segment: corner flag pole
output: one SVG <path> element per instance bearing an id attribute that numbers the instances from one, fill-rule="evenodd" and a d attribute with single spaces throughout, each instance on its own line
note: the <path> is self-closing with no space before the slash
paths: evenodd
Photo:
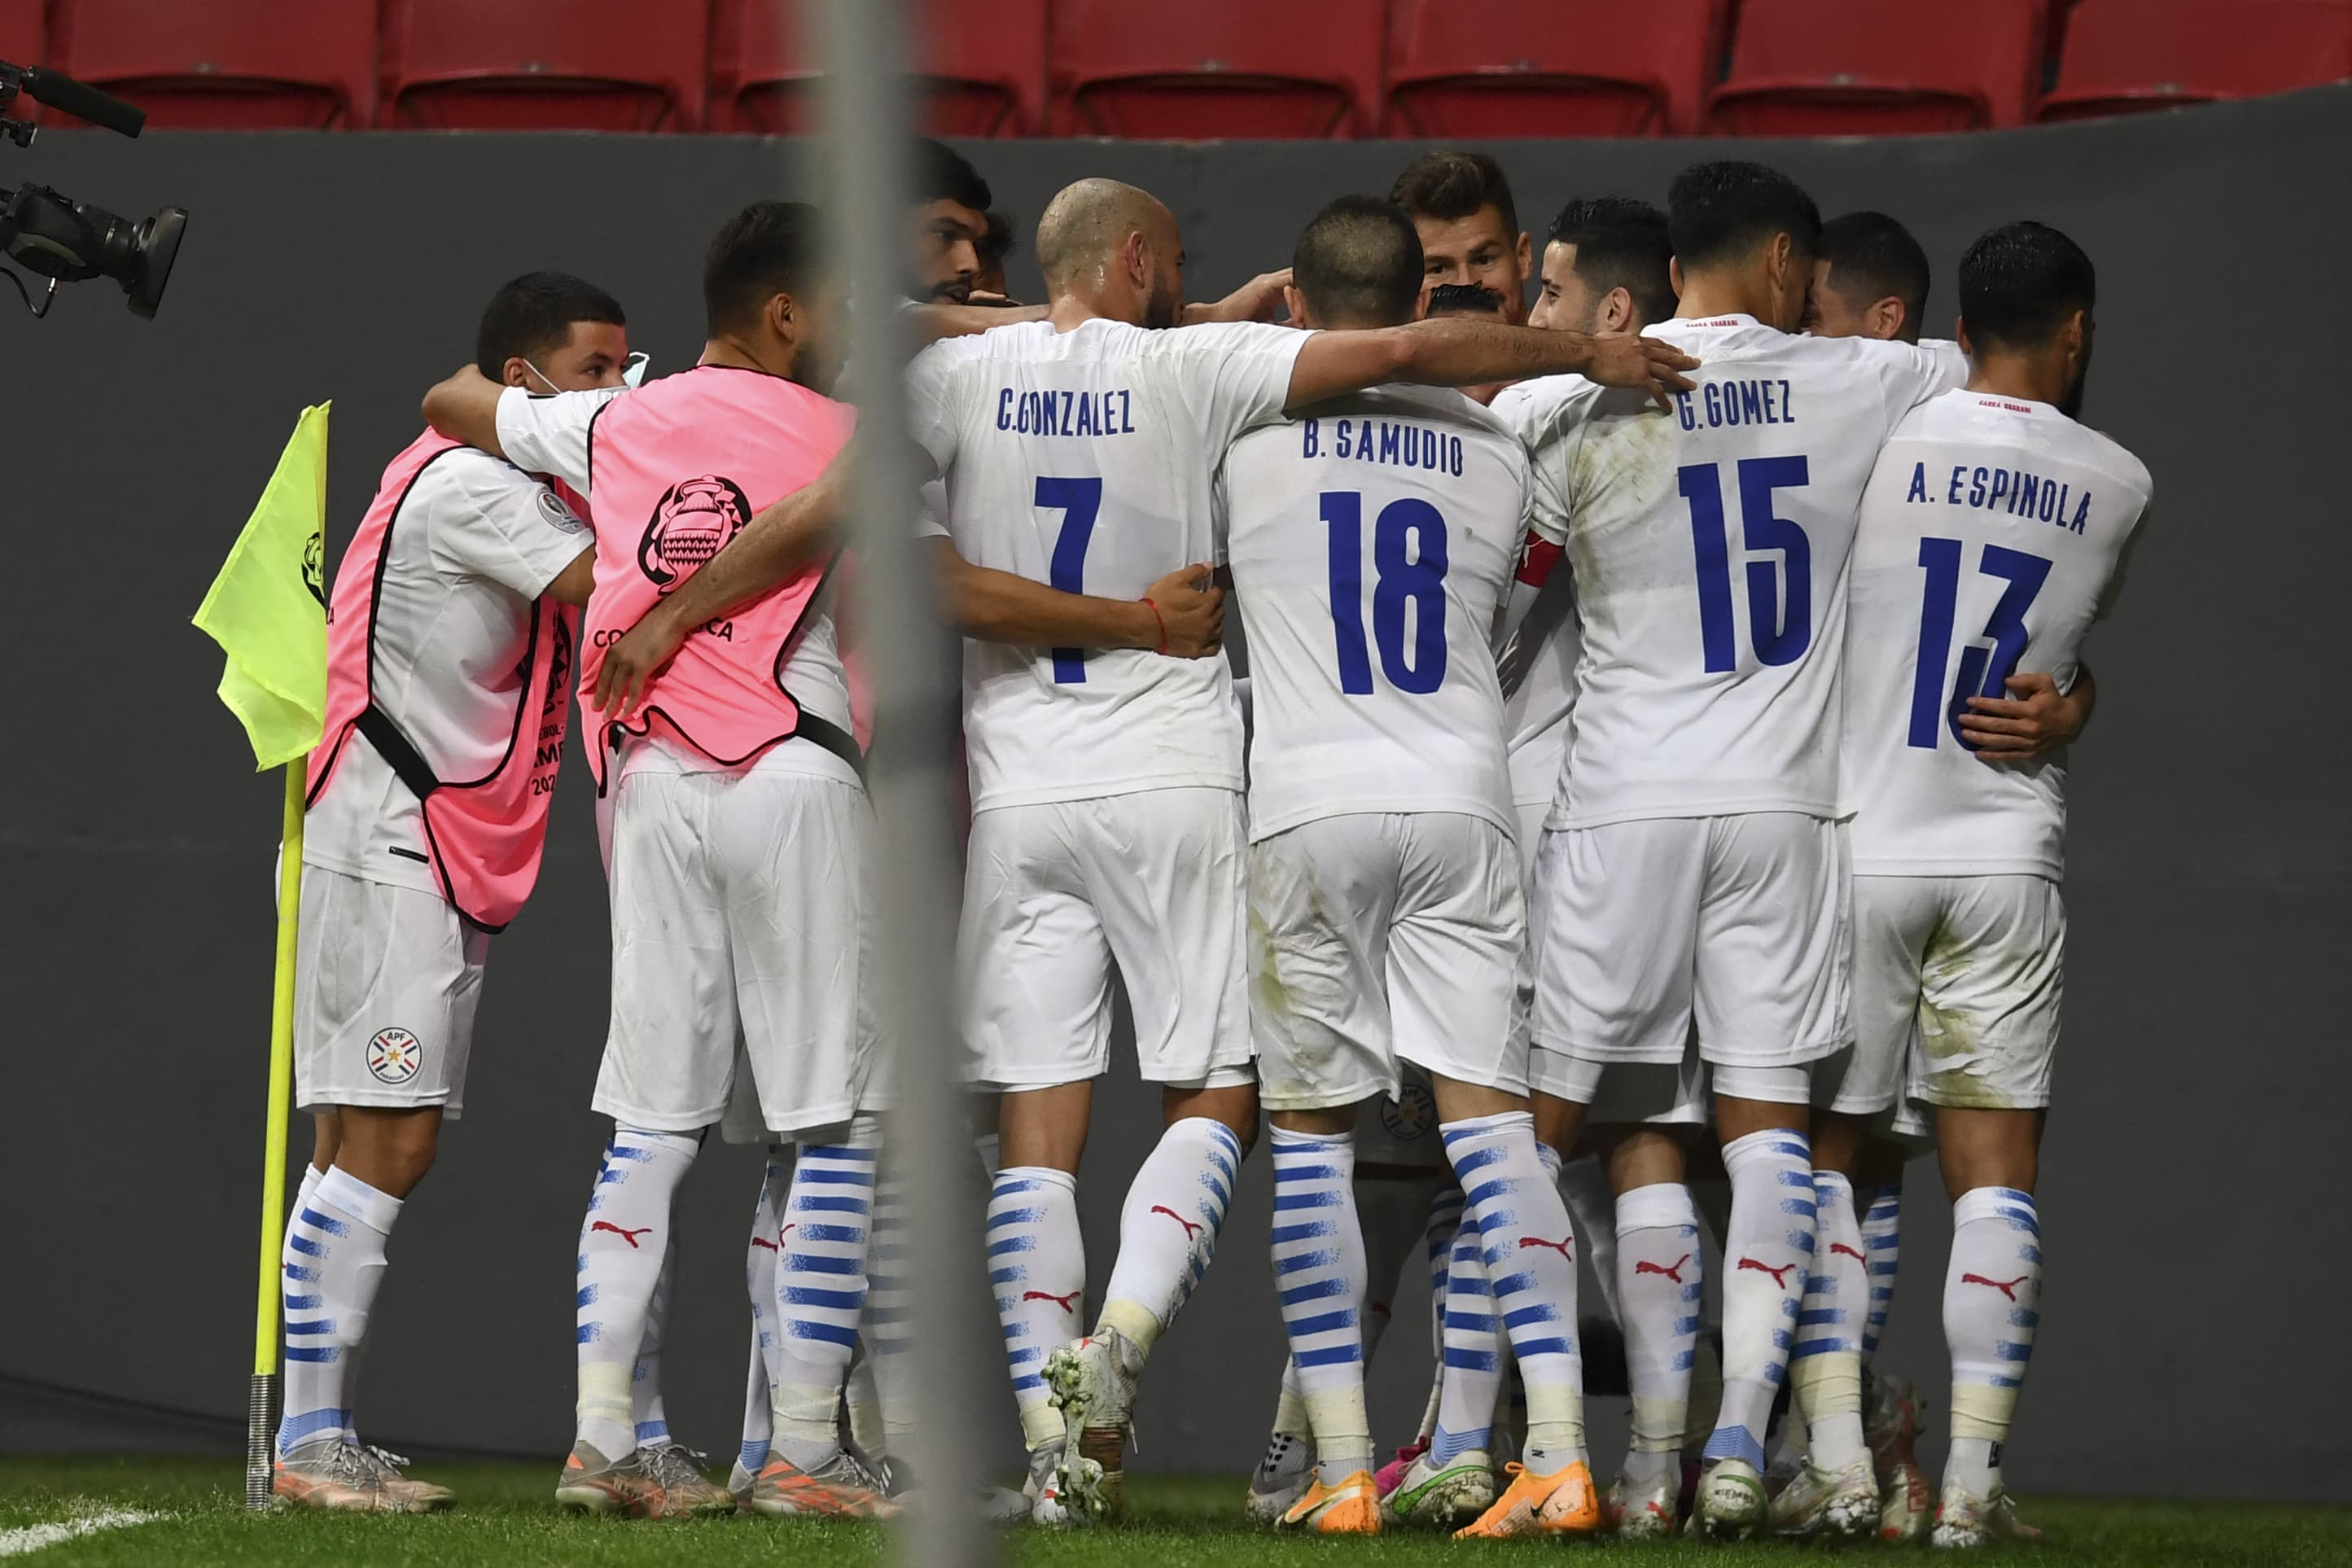
<path id="1" fill-rule="evenodd" d="M 274 1424 L 278 1395 L 280 1282 L 278 1278 L 286 1214 L 285 1174 L 290 1110 L 295 977 L 306 795 L 307 755 L 285 765 L 281 853 L 277 905 L 276 944 L 253 1366 L 248 1409 L 246 1500 L 248 1509 L 268 1508 L 273 1491 Z"/>

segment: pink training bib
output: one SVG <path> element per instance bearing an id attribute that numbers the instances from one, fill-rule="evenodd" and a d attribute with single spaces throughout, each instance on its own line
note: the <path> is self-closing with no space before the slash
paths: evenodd
<path id="1" fill-rule="evenodd" d="M 445 781 L 375 701 L 373 691 L 374 625 L 380 566 L 409 491 L 424 468 L 458 445 L 428 431 L 394 459 L 341 564 L 329 606 L 327 710 L 322 743 L 310 754 L 307 803 L 317 803 L 355 731 L 379 752 L 421 802 L 430 865 L 445 896 L 467 921 L 489 931 L 504 929 L 530 897 L 541 859 L 548 812 L 569 722 L 568 681 L 576 657 L 578 614 L 546 595 L 534 603 L 523 661 L 527 668 L 506 751 L 494 769 L 478 779 Z M 557 485 L 565 501 L 584 518 L 588 513 L 576 496 Z"/>
<path id="2" fill-rule="evenodd" d="M 604 406 L 590 427 L 590 490 L 602 525 L 596 531 L 597 564 L 580 678 L 583 704 L 593 694 L 604 651 L 682 580 L 713 557 L 762 508 L 815 479 L 855 429 L 855 410 L 782 377 L 733 367 L 703 366 L 657 380 Z M 608 723 L 589 752 L 602 792 L 609 746 L 617 734 L 664 733 L 725 765 L 745 763 L 788 739 L 807 738 L 860 764 L 857 739 L 817 715 L 806 713 L 784 684 L 785 665 L 835 563 L 828 561 L 725 618 L 726 636 L 704 626 L 688 636 L 670 665 L 650 682 L 643 704 L 626 725 Z"/>

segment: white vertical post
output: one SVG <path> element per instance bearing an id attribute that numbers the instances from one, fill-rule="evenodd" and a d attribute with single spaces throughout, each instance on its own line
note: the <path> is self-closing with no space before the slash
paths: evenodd
<path id="1" fill-rule="evenodd" d="M 920 1172 L 919 1200 L 908 1205 L 904 1241 L 918 1379 L 925 1395 L 911 1462 L 924 1505 L 910 1511 L 897 1542 L 900 1560 L 918 1568 L 982 1568 L 995 1558 L 993 1537 L 977 1512 L 979 1418 L 986 1368 L 958 1353 L 960 1306 L 974 1303 L 982 1276 L 981 1170 L 966 1119 L 948 995 L 956 931 L 955 727 L 957 641 L 940 626 L 912 523 L 918 512 L 898 370 L 907 355 L 899 283 L 908 275 L 908 146 L 913 128 L 902 58 L 908 7 L 899 0 L 823 0 L 814 44 L 831 81 L 825 196 L 853 287 L 860 404 L 854 533 L 861 645 L 867 652 L 877 706 L 876 757 L 871 783 L 877 820 L 880 973 L 876 996 L 895 1049 L 896 1105 L 886 1130 L 885 1160 L 914 1158 Z"/>

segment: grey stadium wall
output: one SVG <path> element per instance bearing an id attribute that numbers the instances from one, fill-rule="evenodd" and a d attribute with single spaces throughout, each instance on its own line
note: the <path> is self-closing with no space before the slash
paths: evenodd
<path id="1" fill-rule="evenodd" d="M 705 137 L 159 134 L 133 142 L 86 132 L 0 156 L 0 170 L 132 215 L 174 201 L 194 216 L 159 321 L 135 321 L 106 283 L 70 289 L 45 323 L 0 308 L 0 517 L 17 542 L 4 858 L 7 991 L 0 1447 L 37 1449 L 233 1444 L 247 1366 L 278 796 L 212 695 L 220 658 L 186 621 L 303 404 L 333 398 L 331 553 L 349 536 L 386 460 L 415 435 L 422 389 L 467 357 L 478 309 L 498 281 L 529 268 L 572 268 L 617 293 L 657 372 L 689 363 L 701 340 L 696 270 L 708 235 L 747 198 L 803 193 L 804 146 Z M 2331 1135 L 2352 1090 L 2336 970 L 2347 946 L 2345 584 L 2352 576 L 2343 474 L 2352 309 L 2318 296 L 2351 252 L 2352 89 L 2053 130 L 1875 142 L 1498 142 L 1531 232 L 1571 195 L 1660 195 L 1680 164 L 1738 153 L 1782 163 L 1832 212 L 1881 206 L 1913 225 L 1937 265 L 1930 330 L 1948 330 L 1957 255 L 1985 226 L 2022 216 L 2059 224 L 2087 246 L 2105 284 L 2088 412 L 2154 469 L 2157 519 L 2118 615 L 2092 639 L 2103 702 L 2074 767 L 2068 1037 L 2042 1184 L 2052 1263 L 2043 1330 L 2011 1468 L 2021 1489 L 2116 1492 L 2181 1485 L 2180 1441 L 2199 1455 L 2187 1484 L 2240 1496 L 2337 1496 L 2352 1434 L 2328 1403 L 2352 1378 L 2345 1338 L 2314 1323 L 2347 1285 Z M 538 898 L 495 949 L 466 1114 L 400 1228 L 361 1400 L 368 1434 L 401 1447 L 557 1456 L 572 1407 L 571 1255 L 603 1132 L 586 1107 L 604 1027 L 606 928 L 584 771 L 564 784 Z M 1196 297 L 1285 261 L 1298 226 L 1332 194 L 1386 189 L 1408 143 L 1155 145 L 1063 141 L 969 148 L 1024 223 L 1067 178 L 1111 173 L 1159 192 L 1184 220 Z M 1285 1353 L 1265 1265 L 1266 1162 L 1253 1159 L 1214 1271 L 1158 1356 L 1139 1423 L 1144 1467 L 1240 1472 L 1255 1459 Z M 689 1184 L 666 1373 L 675 1426 L 714 1453 L 732 1446 L 745 1356 L 740 1258 L 756 1161 L 715 1146 Z M 1904 1282 L 1884 1360 L 1943 1399 L 1937 1300 L 1948 1211 L 1930 1169 L 1913 1167 Z M 1081 1189 L 1099 1289 L 1126 1175 L 1157 1110 L 1131 1081 L 1112 1081 Z M 1378 1429 L 1401 1434 L 1422 1401 L 1425 1296 L 1416 1282 L 1396 1299 L 1397 1345 L 1373 1374 Z M 1596 1451 L 1616 1452 L 1622 1415 L 1596 1401 Z M 1035 296 L 1025 238 L 1013 285 Z"/>

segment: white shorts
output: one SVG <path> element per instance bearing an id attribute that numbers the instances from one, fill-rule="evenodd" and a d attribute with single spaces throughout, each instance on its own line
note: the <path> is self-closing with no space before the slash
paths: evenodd
<path id="1" fill-rule="evenodd" d="M 959 1008 L 971 1081 L 981 1088 L 1018 1091 L 1086 1081 L 1108 1070 L 1115 966 L 1128 995 L 1142 1079 L 1177 1086 L 1218 1087 L 1249 1083 L 1251 1052 L 1244 991 L 1244 841 L 1240 795 L 1210 787 L 1184 787 L 982 810 L 971 821 L 959 947 Z"/>
<path id="2" fill-rule="evenodd" d="M 315 866 L 303 867 L 299 913 L 294 1037 L 297 1106 L 309 1112 L 344 1105 L 396 1109 L 441 1106 L 449 1120 L 458 1116 L 489 936 L 462 921 L 454 907 L 435 892 L 369 881 Z"/>
<path id="3" fill-rule="evenodd" d="M 1518 859 L 1506 831 L 1466 813 L 1355 814 L 1310 821 L 1252 846 L 1250 895 L 1252 1027 L 1258 1049 L 1262 1102 L 1269 1110 L 1330 1108 L 1399 1092 L 1403 1062 L 1464 1082 L 1528 1093 L 1524 1039 L 1514 1027 L 1516 973 L 1524 945 L 1525 915 Z"/>
<path id="4" fill-rule="evenodd" d="M 1681 1062 L 1696 1026 L 1700 1057 L 1709 1064 L 1759 1068 L 1796 1067 L 1832 1054 L 1852 1038 L 1848 1013 L 1851 879 L 1843 824 L 1794 813 L 1751 813 L 1713 816 L 1644 819 L 1552 832 L 1538 869 L 1546 900 L 1533 1014 L 1534 1041 L 1551 1051 L 1605 1064 Z"/>
<path id="5" fill-rule="evenodd" d="M 877 1064 L 859 1005 L 866 968 L 861 933 L 872 826 L 869 802 L 856 781 L 803 769 L 772 752 L 748 769 L 726 772 L 628 771 L 614 788 L 611 891 L 614 930 L 611 1027 L 593 1107 L 624 1124 L 665 1131 L 693 1131 L 722 1121 L 737 1073 L 739 1036 L 764 1127 L 783 1135 L 845 1122 L 859 1106 Z"/>
<path id="6" fill-rule="evenodd" d="M 1515 803 L 1517 831 L 1516 845 L 1519 855 L 1523 883 L 1532 910 L 1538 855 L 1544 836 L 1543 825 L 1550 808 L 1550 801 Z"/>
<path id="7" fill-rule="evenodd" d="M 1851 1067 L 1832 1083 L 1816 1078 L 1815 1102 L 1860 1115 L 1890 1109 L 1900 1095 L 1941 1107 L 2035 1110 L 2048 1106 L 2061 1005 L 2065 921 L 2059 884 L 2039 876 L 1916 877 L 1873 875 L 1854 878 L 1856 1047 Z"/>

